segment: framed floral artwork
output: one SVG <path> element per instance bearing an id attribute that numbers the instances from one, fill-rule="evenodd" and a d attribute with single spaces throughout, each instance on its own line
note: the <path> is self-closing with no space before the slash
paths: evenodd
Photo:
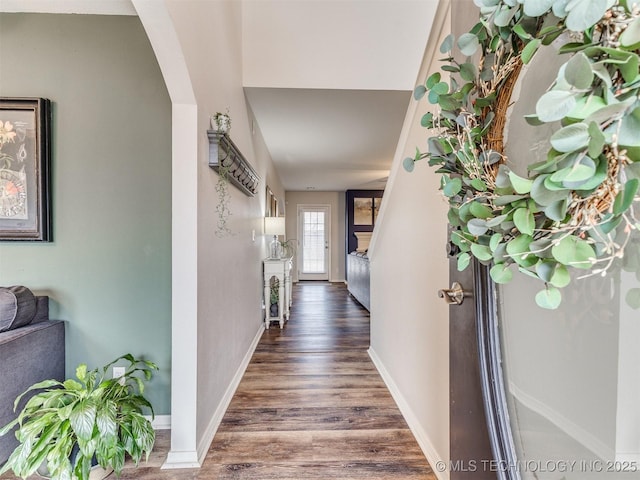
<path id="1" fill-rule="evenodd" d="M 0 241 L 41 241 L 46 242 L 52 240 L 50 168 L 51 156 L 50 123 L 51 113 L 49 100 L 41 98 L 12 98 L 0 97 Z"/>

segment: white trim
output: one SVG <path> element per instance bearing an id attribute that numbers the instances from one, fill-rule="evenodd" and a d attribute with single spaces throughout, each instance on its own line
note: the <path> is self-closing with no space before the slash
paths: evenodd
<path id="1" fill-rule="evenodd" d="M 164 463 L 161 467 L 161 469 L 171 469 L 194 468 L 200 468 L 201 466 L 195 451 L 182 451 L 170 450 Z"/>
<path id="2" fill-rule="evenodd" d="M 171 428 L 171 415 L 156 415 L 152 420 L 151 416 L 146 416 L 144 417 L 151 421 L 152 427 L 155 430 L 167 430 Z"/>
<path id="3" fill-rule="evenodd" d="M 593 453 L 601 459 L 612 460 L 616 458 L 615 451 L 596 436 L 586 430 L 553 408 L 519 388 L 511 381 L 509 384 L 509 393 L 526 407 L 535 412 L 553 424 Z"/>
<path id="4" fill-rule="evenodd" d="M 297 273 L 296 277 L 298 281 L 303 280 L 325 280 L 324 278 L 314 278 L 314 276 L 320 277 L 324 277 L 324 274 L 318 274 L 302 273 L 301 268 L 302 262 L 298 261 L 302 258 L 303 245 L 302 247 L 303 231 L 303 222 L 301 222 L 301 213 L 305 210 L 325 210 L 327 215 L 325 221 L 326 229 L 325 236 L 325 240 L 328 245 L 326 255 L 326 281 L 334 281 L 331 276 L 332 266 L 331 257 L 332 259 L 332 231 L 331 227 L 332 219 L 332 204 L 297 204 L 296 224 L 296 228 L 298 239 L 298 247 L 296 255 L 296 259 Z M 300 278 L 301 275 L 307 277 L 303 279 Z"/>
<path id="5" fill-rule="evenodd" d="M 431 467 L 438 480 L 449 480 L 449 473 L 447 468 L 445 471 L 437 471 L 435 465 L 443 465 L 443 459 L 438 453 L 430 439 L 428 434 L 420 423 L 413 411 L 379 358 L 371 346 L 368 350 L 368 354 L 386 385 L 398 407 Z"/>
<path id="6" fill-rule="evenodd" d="M 199 463 L 202 464 L 223 418 L 248 366 L 265 329 L 264 322 L 261 322 L 260 326 L 249 348 L 235 374 L 201 438 L 200 442 L 197 449 Z"/>
<path id="7" fill-rule="evenodd" d="M 136 12 L 130 0 L 94 0 L 90 1 L 84 0 L 2 0 L 0 3 L 0 11 L 11 13 L 42 13 L 65 14 L 93 14 L 116 15 L 124 15 L 135 16 Z"/>

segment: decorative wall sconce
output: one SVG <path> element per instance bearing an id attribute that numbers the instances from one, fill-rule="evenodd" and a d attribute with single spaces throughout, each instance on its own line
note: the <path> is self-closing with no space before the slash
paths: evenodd
<path id="1" fill-rule="evenodd" d="M 220 167 L 228 167 L 227 178 L 233 184 L 248 196 L 254 196 L 258 189 L 260 178 L 251 165 L 242 154 L 237 147 L 226 133 L 222 133 L 212 130 L 208 130 L 207 133 L 209 140 L 209 166 L 219 173 Z"/>

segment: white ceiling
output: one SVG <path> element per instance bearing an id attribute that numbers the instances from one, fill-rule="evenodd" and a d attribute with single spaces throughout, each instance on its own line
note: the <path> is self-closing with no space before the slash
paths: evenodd
<path id="1" fill-rule="evenodd" d="M 285 189 L 291 191 L 317 190 L 376 189 L 383 188 L 390 169 L 438 3 L 433 0 L 243 0 L 243 81 L 245 93 Z"/>
<path id="2" fill-rule="evenodd" d="M 380 189 L 384 187 L 395 151 L 411 93 L 406 91 L 325 90 L 317 89 L 245 88 L 246 95 L 285 189 L 290 191 L 315 190 Z"/>
<path id="3" fill-rule="evenodd" d="M 242 0 L 243 71 L 246 96 L 286 190 L 319 190 L 374 189 L 383 188 L 392 162 L 404 118 L 439 0 Z M 131 0 L 0 0 L 0 11 L 20 11 L 136 15 Z"/>

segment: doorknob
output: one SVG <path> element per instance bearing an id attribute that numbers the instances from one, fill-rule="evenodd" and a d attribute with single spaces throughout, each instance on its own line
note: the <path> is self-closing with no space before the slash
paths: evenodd
<path id="1" fill-rule="evenodd" d="M 439 298 L 443 298 L 447 304 L 451 304 L 462 305 L 463 301 L 466 296 L 470 296 L 469 292 L 465 292 L 461 284 L 457 282 L 453 282 L 450 289 L 442 289 L 438 291 Z"/>

